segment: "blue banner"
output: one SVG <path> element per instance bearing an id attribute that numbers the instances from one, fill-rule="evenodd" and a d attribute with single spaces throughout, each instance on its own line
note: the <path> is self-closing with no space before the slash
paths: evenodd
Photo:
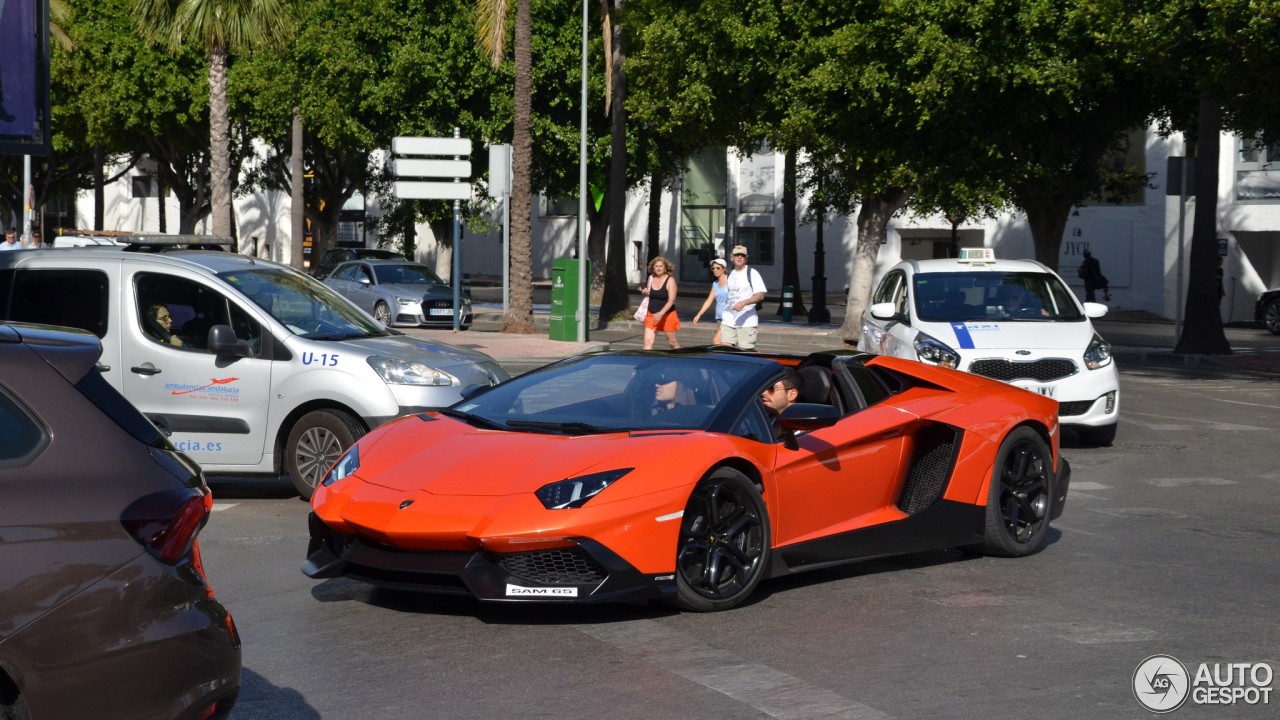
<path id="1" fill-rule="evenodd" d="M 43 94 L 43 61 L 45 28 L 39 27 L 44 0 L 0 0 L 0 138 L 20 142 L 42 142 L 46 135 L 42 126 Z"/>

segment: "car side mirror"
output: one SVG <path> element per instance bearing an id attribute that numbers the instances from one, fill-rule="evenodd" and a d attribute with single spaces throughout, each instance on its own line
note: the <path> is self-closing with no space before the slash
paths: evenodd
<path id="1" fill-rule="evenodd" d="M 362 277 L 357 278 L 357 282 L 362 285 L 367 286 L 371 284 L 371 280 L 367 277 Z"/>
<path id="2" fill-rule="evenodd" d="M 888 321 L 901 318 L 900 314 L 896 312 L 896 305 L 890 302 L 872 304 L 869 309 L 871 314 L 874 319 Z"/>
<path id="3" fill-rule="evenodd" d="M 1107 305 L 1094 302 L 1084 302 L 1084 307 L 1085 315 L 1090 318 L 1100 318 L 1106 315 L 1109 309 Z"/>
<path id="4" fill-rule="evenodd" d="M 253 354 L 248 343 L 236 337 L 233 329 L 227 325 L 215 325 L 210 328 L 207 339 L 207 349 L 216 355 L 224 356 L 247 357 Z"/>
<path id="5" fill-rule="evenodd" d="M 832 426 L 842 417 L 839 412 L 834 406 L 820 403 L 795 403 L 785 409 L 778 419 L 779 425 L 785 429 L 795 431 L 807 431 Z"/>

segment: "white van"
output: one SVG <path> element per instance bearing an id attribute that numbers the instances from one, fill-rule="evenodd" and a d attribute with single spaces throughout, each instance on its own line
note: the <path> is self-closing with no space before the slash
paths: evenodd
<path id="1" fill-rule="evenodd" d="M 450 405 L 475 388 L 494 385 L 510 376 L 484 353 L 390 331 L 329 288 L 292 268 L 234 253 L 212 250 L 174 250 L 152 245 L 132 245 L 120 252 L 94 248 L 0 252 L 0 319 L 87 329 L 102 340 L 102 375 L 154 423 L 170 432 L 175 445 L 199 462 L 208 474 L 277 475 L 286 471 L 301 494 L 308 498 L 319 478 L 348 446 L 370 429 L 392 418 Z"/>

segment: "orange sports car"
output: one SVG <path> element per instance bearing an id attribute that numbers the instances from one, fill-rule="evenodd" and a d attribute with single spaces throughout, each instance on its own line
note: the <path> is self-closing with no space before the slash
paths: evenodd
<path id="1" fill-rule="evenodd" d="M 343 576 L 390 588 L 471 595 L 489 601 L 597 602 L 659 598 L 693 611 L 724 610 L 743 602 L 765 578 L 862 559 L 959 545 L 999 556 L 1023 556 L 1043 549 L 1050 524 L 1063 510 L 1071 470 L 1059 453 L 1057 402 L 1006 384 L 917 362 L 850 351 L 820 352 L 800 358 L 702 349 L 671 352 L 607 352 L 570 358 L 486 389 L 447 409 L 394 420 L 365 435 L 338 460 L 314 491 L 305 574 L 316 579 Z M 771 402 L 774 392 L 794 402 Z"/>

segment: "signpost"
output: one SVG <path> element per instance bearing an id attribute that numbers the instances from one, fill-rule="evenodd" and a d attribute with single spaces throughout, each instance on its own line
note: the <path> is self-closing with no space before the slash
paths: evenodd
<path id="1" fill-rule="evenodd" d="M 471 183 L 461 181 L 471 176 L 470 158 L 471 140 L 459 137 L 460 131 L 455 127 L 453 138 L 429 137 L 395 137 L 392 143 L 392 155 L 397 156 L 454 156 L 450 159 L 415 157 L 396 157 L 391 162 L 392 173 L 398 178 L 410 177 L 453 178 L 453 182 L 441 181 L 413 181 L 397 180 L 393 182 L 393 195 L 400 199 L 434 199 L 453 200 L 453 268 L 451 282 L 453 289 L 453 330 L 459 330 L 461 321 L 461 288 L 460 201 L 471 198 L 472 192 Z"/>

